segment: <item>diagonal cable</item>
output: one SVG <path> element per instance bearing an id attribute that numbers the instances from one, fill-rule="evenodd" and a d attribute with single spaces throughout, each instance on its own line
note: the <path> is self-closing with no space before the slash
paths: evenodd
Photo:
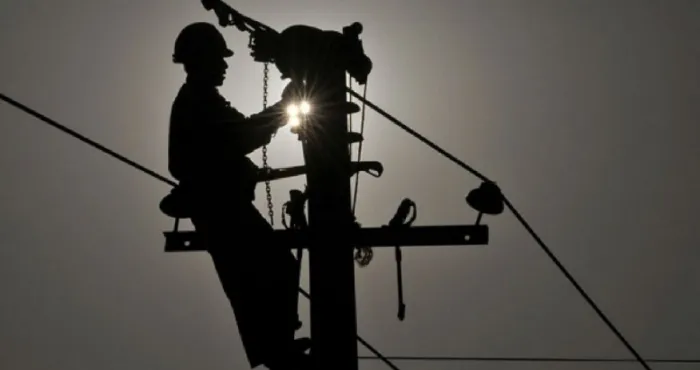
<path id="1" fill-rule="evenodd" d="M 519 213 L 507 198 L 503 195 L 503 199 L 506 205 L 522 225 L 541 248 L 594 310 L 610 329 L 634 356 L 645 369 L 652 370 L 649 366 L 635 349 L 602 311 L 595 302 L 578 283 L 534 230 Z M 404 130 L 448 159 L 457 164 L 465 170 L 471 173 L 485 182 L 492 182 L 485 176 L 464 162 L 460 160 L 422 135 L 401 122 L 379 107 L 366 99 L 354 91 L 350 90 L 350 94 Z"/>
<path id="2" fill-rule="evenodd" d="M 521 362 L 525 363 L 529 362 L 554 363 L 627 363 L 638 362 L 638 359 L 628 358 L 603 358 L 557 357 L 506 357 L 502 356 L 498 357 L 462 356 L 385 356 L 384 358 L 391 360 L 402 361 L 431 362 Z M 700 364 L 700 359 L 646 359 L 646 363 L 683 364 Z M 359 360 L 379 360 L 379 357 L 369 356 L 359 356 Z"/>
<path id="3" fill-rule="evenodd" d="M 96 142 L 76 132 L 40 113 L 0 93 L 0 99 L 52 126 L 103 152 L 153 177 L 175 187 L 177 183 L 143 166 Z M 394 370 L 400 370 L 394 364 L 366 341 L 358 335 L 357 340 L 370 351 Z M 307 299 L 311 298 L 310 294 L 300 287 L 299 290 Z"/>
<path id="4" fill-rule="evenodd" d="M 147 168 L 100 144 L 76 132 L 40 113 L 28 107 L 5 95 L 0 93 L 0 99 L 17 108 L 60 130 L 97 149 L 155 178 L 173 186 L 177 185 L 177 183 Z"/>
<path id="5" fill-rule="evenodd" d="M 602 311 L 594 301 L 579 284 L 516 209 L 504 195 L 504 202 L 518 220 L 544 251 L 605 323 L 636 358 L 647 370 L 652 370 L 640 355 Z M 70 129 L 3 94 L 0 94 L 0 99 L 34 116 L 42 121 L 127 164 L 151 176 L 169 184 L 175 186 L 175 182 L 137 163 Z M 356 97 L 365 104 L 421 141 L 472 174 L 484 181 L 490 181 L 489 179 L 468 165 L 426 138 L 352 90 L 349 90 L 350 94 Z"/>

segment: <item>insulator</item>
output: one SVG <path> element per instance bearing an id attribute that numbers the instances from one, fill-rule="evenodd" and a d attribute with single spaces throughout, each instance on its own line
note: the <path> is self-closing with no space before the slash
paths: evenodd
<path id="1" fill-rule="evenodd" d="M 492 215 L 497 215 L 503 213 L 504 207 L 503 196 L 499 187 L 494 182 L 483 182 L 480 187 L 470 191 L 466 198 L 468 205 L 480 213 Z"/>

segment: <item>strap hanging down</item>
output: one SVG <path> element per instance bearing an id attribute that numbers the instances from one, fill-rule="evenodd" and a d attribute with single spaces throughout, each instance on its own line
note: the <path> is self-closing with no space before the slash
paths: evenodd
<path id="1" fill-rule="evenodd" d="M 403 228 L 410 227 L 417 217 L 417 208 L 415 202 L 408 198 L 405 198 L 401 203 L 392 219 L 386 227 L 393 228 Z M 402 269 L 402 252 L 400 246 L 396 245 L 395 248 L 395 257 L 397 265 L 398 304 L 398 311 L 397 315 L 400 321 L 405 320 L 405 312 L 406 306 L 404 301 L 403 292 Z"/>

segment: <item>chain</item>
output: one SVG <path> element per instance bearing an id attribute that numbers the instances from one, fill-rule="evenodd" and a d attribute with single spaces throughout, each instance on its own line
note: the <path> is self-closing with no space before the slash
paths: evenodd
<path id="1" fill-rule="evenodd" d="M 274 213 L 271 190 L 271 185 L 268 179 L 265 183 L 266 198 L 267 202 L 268 214 L 271 226 L 274 226 Z M 269 67 L 268 63 L 264 63 L 263 90 L 263 109 L 267 109 L 268 99 L 268 89 L 269 71 Z M 267 146 L 266 145 L 262 147 L 262 155 L 263 167 L 266 171 L 270 169 L 268 162 Z"/>

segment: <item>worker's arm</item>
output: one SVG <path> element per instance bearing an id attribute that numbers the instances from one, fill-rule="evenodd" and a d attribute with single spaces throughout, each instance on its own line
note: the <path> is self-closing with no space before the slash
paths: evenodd
<path id="1" fill-rule="evenodd" d="M 273 134 L 286 123 L 282 101 L 258 113 L 248 117 L 246 117 L 235 109 L 231 107 L 226 107 L 224 112 L 218 117 L 222 117 L 213 123 L 211 134 L 222 136 L 211 138 L 215 141 L 219 141 L 225 148 L 226 152 L 235 155 L 246 155 L 269 143 Z"/>
<path id="2" fill-rule="evenodd" d="M 235 126 L 234 131 L 231 135 L 237 147 L 244 154 L 248 154 L 269 143 L 272 137 L 277 130 L 286 124 L 286 119 L 282 105 L 282 101 L 258 113 L 238 121 L 230 126 Z"/>

